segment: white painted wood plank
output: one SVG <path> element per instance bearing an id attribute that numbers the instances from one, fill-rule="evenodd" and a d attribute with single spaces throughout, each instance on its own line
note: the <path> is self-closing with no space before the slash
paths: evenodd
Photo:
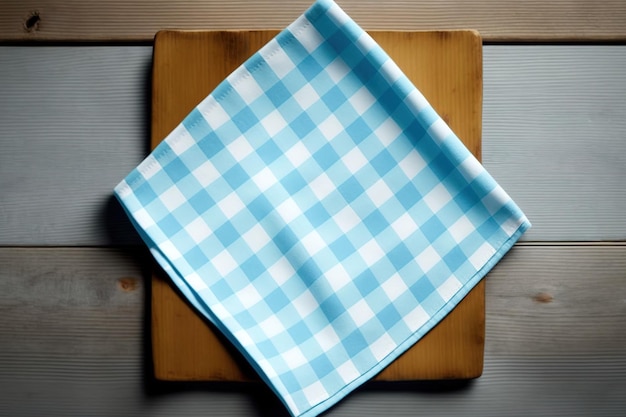
<path id="1" fill-rule="evenodd" d="M 267 0 L 129 0 L 105 0 L 86 2 L 78 0 L 4 0 L 0 9 L 0 40 L 151 40 L 157 30 L 165 28 L 195 29 L 282 28 L 299 16 L 313 1 L 309 0 L 278 2 Z M 489 40 L 513 40 L 626 39 L 626 3 L 620 0 L 605 0 L 601 2 L 585 0 L 504 0 L 496 2 L 485 0 L 423 0 L 419 1 L 401 0 L 376 1 L 372 0 L 337 0 L 339 4 L 360 24 L 367 29 L 425 30 L 430 29 L 477 29 Z"/>
<path id="2" fill-rule="evenodd" d="M 143 249 L 63 248 L 0 248 L 0 342 L 0 415 L 23 416 L 164 416 L 169 415 L 286 416 L 271 394 L 259 387 L 243 390 L 233 385 L 158 385 L 149 380 L 145 357 L 143 270 L 150 258 Z M 330 411 L 329 416 L 412 416 L 416 413 L 432 416 L 622 416 L 626 405 L 626 338 L 622 332 L 626 324 L 626 247 L 551 247 L 517 246 L 487 278 L 487 338 L 484 376 L 468 384 L 421 384 L 389 385 L 357 392 Z M 553 296 L 551 303 L 533 301 L 539 291 Z"/>
<path id="3" fill-rule="evenodd" d="M 147 152 L 150 47 L 0 47 L 0 192 L 0 245 L 92 245 L 134 243 L 138 241 L 117 205 L 110 198 L 112 187 L 132 169 Z M 487 168 L 522 207 L 534 225 L 523 239 L 537 241 L 626 240 L 626 188 L 622 183 L 626 175 L 626 103 L 626 46 L 536 46 L 485 46 L 484 51 L 484 102 L 483 159 Z"/>
<path id="4" fill-rule="evenodd" d="M 151 49 L 143 47 L 35 47 L 31 48 L 3 47 L 0 53 L 0 244 L 32 244 L 39 245 L 58 244 L 89 245 L 138 241 L 118 204 L 111 199 L 112 188 L 147 154 L 149 139 L 149 76 L 151 68 Z"/>
<path id="5" fill-rule="evenodd" d="M 526 212 L 534 227 L 524 236 L 524 240 L 622 240 L 626 238 L 626 130 L 626 46 L 580 46 L 543 46 L 485 47 L 484 52 L 484 106 L 483 161 L 486 167 Z"/>

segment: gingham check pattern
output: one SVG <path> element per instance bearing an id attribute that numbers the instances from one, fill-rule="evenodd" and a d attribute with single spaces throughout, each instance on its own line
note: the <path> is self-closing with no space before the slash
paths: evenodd
<path id="1" fill-rule="evenodd" d="M 457 138 L 385 52 L 331 0 L 321 0 L 226 79 L 164 140 L 144 162 L 116 187 L 116 193 L 155 256 L 192 304 L 238 347 L 296 417 L 319 414 L 382 369 L 425 334 L 452 309 L 517 240 L 529 224 L 522 212 Z"/>

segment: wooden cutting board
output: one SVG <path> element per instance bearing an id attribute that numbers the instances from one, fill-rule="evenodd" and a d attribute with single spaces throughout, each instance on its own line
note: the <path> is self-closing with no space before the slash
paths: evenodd
<path id="1" fill-rule="evenodd" d="M 480 159 L 482 106 L 482 40 L 475 31 L 438 31 L 434 32 L 374 32 L 370 33 L 420 90 L 476 157 Z M 152 105 L 152 147 L 156 146 L 222 80 L 275 35 L 278 31 L 162 31 L 156 35 L 154 47 Z M 151 308 L 152 326 L 152 349 L 155 378 L 163 380 L 240 381 L 259 380 L 239 353 L 208 323 L 192 310 L 162 272 L 155 272 L 152 282 Z M 478 377 L 482 374 L 485 324 L 484 302 L 485 296 L 483 279 L 445 319 L 415 345 L 377 376 L 377 380 L 461 379 Z"/>

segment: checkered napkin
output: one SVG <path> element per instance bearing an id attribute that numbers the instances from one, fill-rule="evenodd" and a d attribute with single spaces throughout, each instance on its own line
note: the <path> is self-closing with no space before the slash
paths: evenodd
<path id="1" fill-rule="evenodd" d="M 384 368 L 439 322 L 470 290 L 530 226 L 523 213 L 463 145 L 385 52 L 331 0 L 320 0 L 219 85 L 114 191 L 155 257 L 189 301 L 231 340 L 295 416 L 312 416 L 322 412 Z"/>

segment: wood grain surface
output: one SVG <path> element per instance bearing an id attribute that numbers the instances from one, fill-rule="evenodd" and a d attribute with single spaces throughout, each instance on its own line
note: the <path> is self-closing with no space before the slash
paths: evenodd
<path id="1" fill-rule="evenodd" d="M 146 361 L 150 351 L 146 331 L 146 300 L 149 287 L 150 256 L 143 247 L 124 248 L 0 248 L 0 347 L 0 415 L 15 417 L 42 415 L 53 417 L 128 416 L 287 416 L 270 393 L 253 384 L 244 389 L 239 385 L 161 384 L 152 381 Z M 377 386 L 355 392 L 331 410 L 327 416 L 405 417 L 417 415 L 474 417 L 571 416 L 622 417 L 626 404 L 626 303 L 626 246 L 525 246 L 515 246 L 486 279 L 487 320 L 484 375 L 468 384 L 431 384 Z"/>
<path id="2" fill-rule="evenodd" d="M 470 31 L 449 32 L 373 32 L 372 35 L 396 62 L 475 155 L 480 158 L 482 99 L 482 42 L 477 33 Z M 157 34 L 154 53 L 152 146 L 156 146 L 217 84 L 276 34 L 272 31 L 232 32 L 194 32 L 166 31 Z M 249 367 L 233 347 L 218 336 L 213 328 L 202 321 L 172 288 L 169 280 L 155 274 L 152 289 L 152 339 L 155 377 L 165 380 L 247 380 L 256 379 Z M 379 374 L 376 380 L 458 379 L 478 377 L 482 371 L 484 342 L 484 286 L 481 282 L 444 320 L 402 356 Z"/>
<path id="3" fill-rule="evenodd" d="M 152 47 L 112 46 L 39 47 L 0 47 L 0 188 L 0 245 L 112 245 L 141 243 L 111 193 L 113 188 L 149 151 L 150 72 Z M 523 209 L 534 226 L 521 238 L 526 241 L 614 241 L 626 238 L 626 187 L 622 186 L 626 173 L 626 84 L 626 46 L 548 45 L 484 46 L 483 164 Z"/>
<path id="4" fill-rule="evenodd" d="M 94 1 L 72 0 L 3 0 L 0 4 L 0 40 L 137 41 L 150 42 L 157 31 L 163 29 L 282 29 L 296 18 L 311 4 L 313 0 L 300 0 L 281 2 L 266 0 L 178 0 L 108 0 Z M 365 30 L 412 30 L 477 29 L 487 41 L 626 40 L 626 2 L 619 0 L 592 1 L 588 0 L 506 0 L 497 2 L 486 0 L 424 0 L 420 1 L 400 0 L 379 1 L 373 0 L 338 0 L 338 4 L 348 12 Z"/>

